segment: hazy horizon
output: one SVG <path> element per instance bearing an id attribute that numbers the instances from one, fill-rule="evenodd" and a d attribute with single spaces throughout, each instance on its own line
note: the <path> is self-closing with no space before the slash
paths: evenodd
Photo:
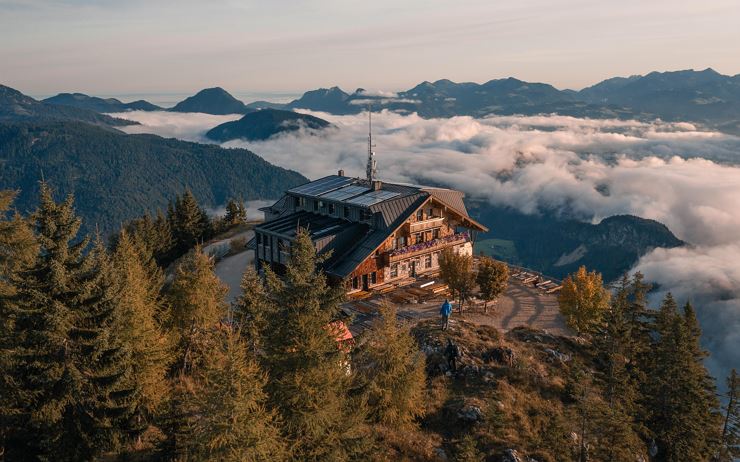
<path id="1" fill-rule="evenodd" d="M 394 91 L 407 89 L 423 80 L 483 81 L 512 76 L 527 81 L 550 83 L 560 89 L 579 89 L 607 78 L 659 71 L 712 68 L 723 74 L 736 75 L 740 70 L 735 47 L 740 41 L 740 9 L 733 0 L 709 0 L 701 3 L 627 0 L 615 7 L 578 0 L 566 0 L 554 5 L 543 0 L 530 0 L 509 5 L 477 0 L 453 4 L 441 1 L 378 2 L 359 4 L 334 0 L 315 1 L 285 0 L 270 2 L 219 0 L 205 4 L 191 0 L 175 0 L 115 2 L 108 0 L 0 0 L 0 63 L 0 82 L 32 95 L 51 95 L 61 92 L 81 92 L 98 95 L 192 93 L 206 87 L 221 86 L 233 93 L 301 93 L 309 89 L 338 85 L 349 92 L 359 87 Z"/>

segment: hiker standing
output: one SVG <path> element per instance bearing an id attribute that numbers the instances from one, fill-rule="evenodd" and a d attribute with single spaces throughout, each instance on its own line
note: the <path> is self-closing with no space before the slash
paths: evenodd
<path id="1" fill-rule="evenodd" d="M 449 327 L 449 320 L 452 310 L 452 306 L 447 298 L 444 302 L 439 313 L 442 317 L 442 329 L 445 330 Z"/>
<path id="2" fill-rule="evenodd" d="M 458 345 L 452 342 L 452 340 L 448 338 L 448 342 L 447 346 L 445 350 L 445 355 L 447 359 L 450 369 L 453 373 L 456 372 L 456 363 L 457 359 L 460 355 L 460 351 Z"/>

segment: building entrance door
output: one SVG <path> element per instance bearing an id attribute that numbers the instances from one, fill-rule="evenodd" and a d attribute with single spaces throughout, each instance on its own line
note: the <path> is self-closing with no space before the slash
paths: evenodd
<path id="1" fill-rule="evenodd" d="M 369 285 L 368 276 L 369 275 L 365 274 L 363 275 L 362 276 L 362 288 L 364 291 L 368 291 L 369 289 Z"/>
<path id="2" fill-rule="evenodd" d="M 414 260 L 413 259 L 410 263 L 410 268 L 409 272 L 411 277 L 416 277 L 416 261 Z"/>

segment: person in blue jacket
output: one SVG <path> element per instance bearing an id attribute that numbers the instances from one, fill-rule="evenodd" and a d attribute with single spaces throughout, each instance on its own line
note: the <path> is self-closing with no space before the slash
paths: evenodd
<path id="1" fill-rule="evenodd" d="M 446 331 L 449 326 L 449 321 L 452 310 L 452 306 L 447 298 L 444 302 L 441 308 L 440 313 L 442 317 L 442 329 Z"/>

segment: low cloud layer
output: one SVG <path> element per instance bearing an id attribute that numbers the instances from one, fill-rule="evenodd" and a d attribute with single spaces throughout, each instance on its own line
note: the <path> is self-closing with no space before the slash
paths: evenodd
<path id="1" fill-rule="evenodd" d="M 394 181 L 443 184 L 465 191 L 468 196 L 514 207 L 527 213 L 548 209 L 593 222 L 618 213 L 629 213 L 663 222 L 679 237 L 692 245 L 686 248 L 652 251 L 635 266 L 661 287 L 656 299 L 670 289 L 682 302 L 689 298 L 696 305 L 705 333 L 703 340 L 714 354 L 708 365 L 719 375 L 740 364 L 740 146 L 740 138 L 704 130 L 687 123 L 676 123 L 579 119 L 561 116 L 424 119 L 417 116 L 383 112 L 372 116 L 380 178 Z M 312 112 L 340 127 L 321 136 L 303 137 L 298 132 L 259 142 L 231 141 L 223 146 L 249 148 L 274 164 L 296 170 L 313 179 L 343 168 L 350 175 L 363 175 L 367 145 L 367 115 L 340 116 Z M 201 142 L 204 133 L 218 123 L 217 117 L 200 114 L 144 113 L 135 112 L 121 115 L 143 123 L 126 131 L 145 131 Z"/>

